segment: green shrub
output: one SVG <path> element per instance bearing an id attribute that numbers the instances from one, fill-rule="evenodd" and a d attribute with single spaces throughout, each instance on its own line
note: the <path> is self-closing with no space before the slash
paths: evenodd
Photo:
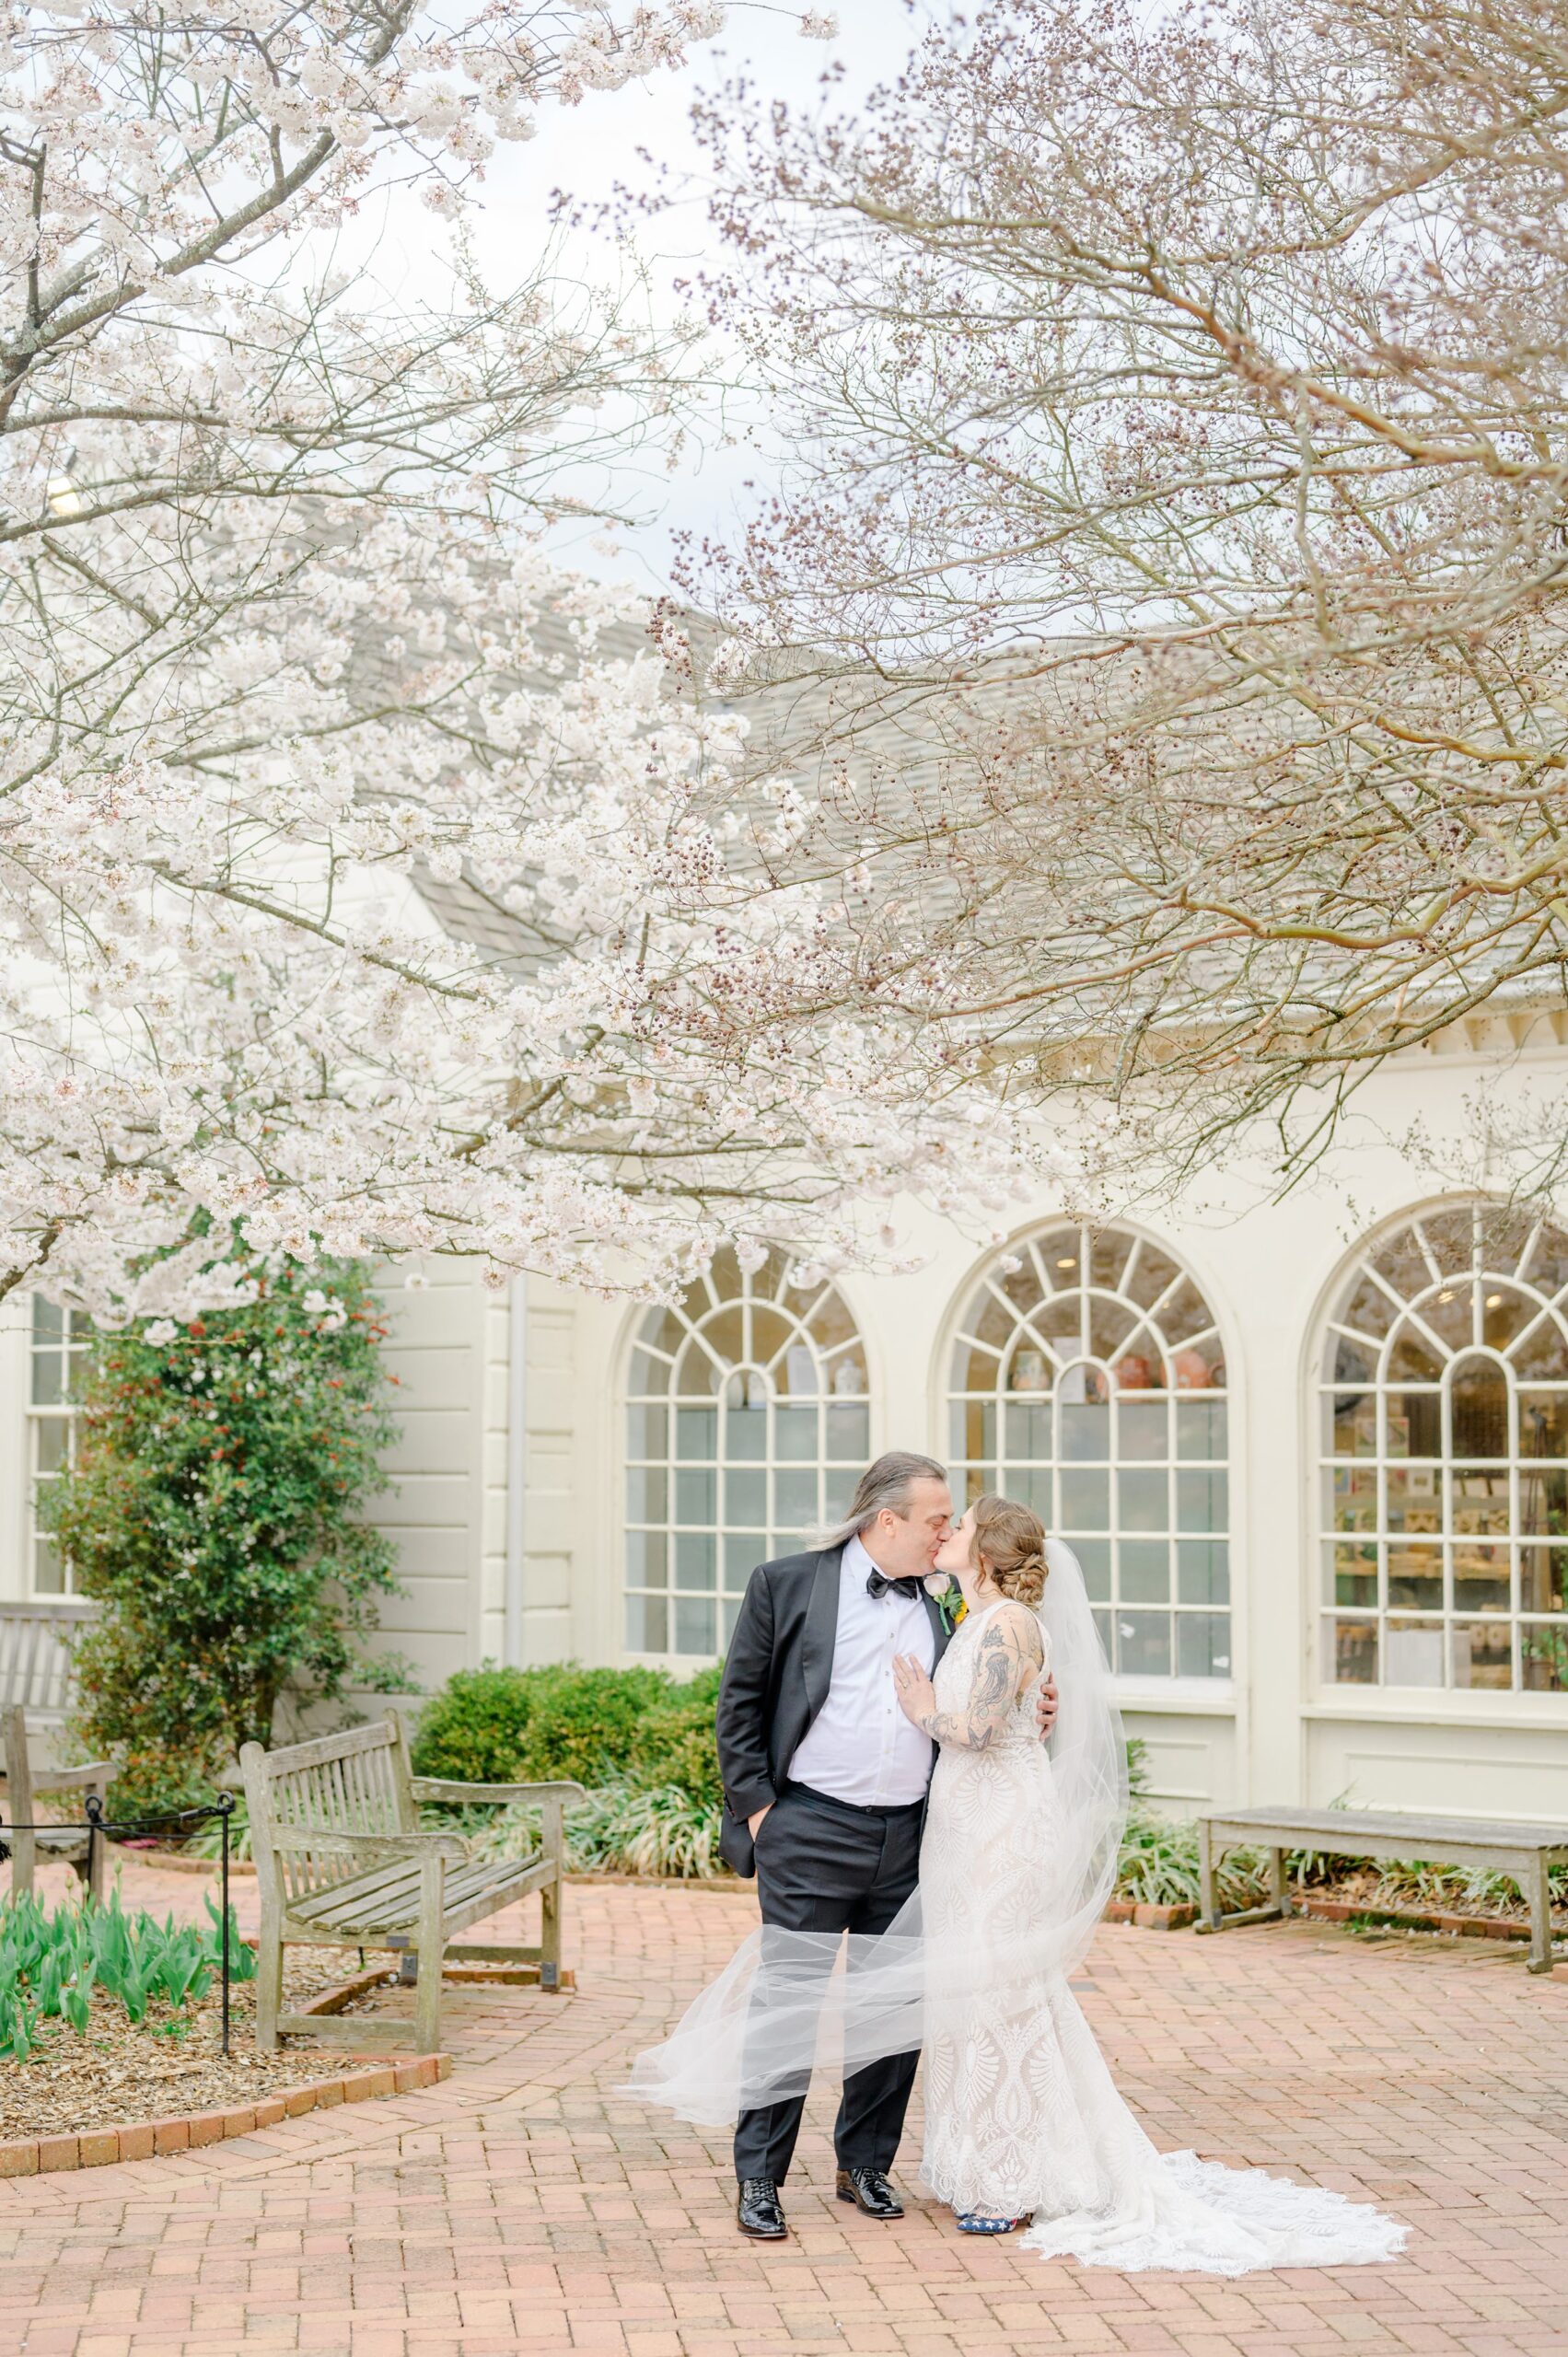
<path id="1" fill-rule="evenodd" d="M 647 1710 L 639 1724 L 629 1759 L 629 1781 L 644 1789 L 677 1788 L 703 1808 L 716 1809 L 723 1804 L 714 1733 L 714 1715 L 722 1671 L 715 1666 L 674 1688 Z"/>
<path id="2" fill-rule="evenodd" d="M 575 1665 L 553 1665 L 523 1670 L 487 1664 L 478 1670 L 457 1672 L 425 1707 L 417 1728 L 412 1758 L 417 1774 L 478 1782 L 577 1780 L 592 1786 L 625 1771 L 644 1716 L 676 1689 L 665 1673 L 648 1668 L 586 1669 Z"/>
<path id="3" fill-rule="evenodd" d="M 633 1874 L 704 1879 L 726 1873 L 717 1852 L 721 1809 L 716 1803 L 701 1801 L 680 1786 L 644 1786 L 619 1780 L 591 1791 L 586 1802 L 569 1809 L 566 1818 L 567 1857 L 572 1871 Z M 539 1839 L 539 1812 L 518 1805 L 491 1813 L 490 1821 L 470 1830 L 473 1853 L 478 1858 L 503 1858 L 528 1852 Z"/>
<path id="4" fill-rule="evenodd" d="M 127 1758 L 113 1800 L 122 1817 L 205 1797 L 220 1767 L 246 1739 L 270 1741 L 275 1703 L 285 1684 L 329 1700 L 369 1670 L 362 1654 L 381 1595 L 397 1592 L 390 1542 L 363 1520 L 366 1499 L 387 1485 L 377 1457 L 395 1434 L 383 1364 L 384 1318 L 357 1263 L 252 1265 L 253 1300 L 177 1326 L 157 1318 L 96 1338 L 88 1359 L 77 1462 L 48 1484 L 39 1507 L 81 1590 L 101 1608 L 76 1642 L 77 1733 L 91 1750 Z M 377 1683 L 403 1678 L 401 1666 L 379 1662 Z"/>

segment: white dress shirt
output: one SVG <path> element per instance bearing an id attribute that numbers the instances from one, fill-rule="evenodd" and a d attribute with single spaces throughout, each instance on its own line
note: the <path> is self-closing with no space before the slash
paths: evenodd
<path id="1" fill-rule="evenodd" d="M 930 1738 L 907 1718 L 898 1701 L 892 1673 L 895 1655 L 912 1655 L 930 1674 L 935 1661 L 935 1638 L 923 1594 L 909 1599 L 891 1590 L 876 1598 L 867 1593 L 866 1581 L 877 1567 L 857 1534 L 845 1544 L 842 1558 L 835 1643 L 830 1689 L 824 1705 L 788 1764 L 788 1778 L 842 1801 L 866 1807 L 895 1807 L 924 1799 L 935 1760 Z"/>

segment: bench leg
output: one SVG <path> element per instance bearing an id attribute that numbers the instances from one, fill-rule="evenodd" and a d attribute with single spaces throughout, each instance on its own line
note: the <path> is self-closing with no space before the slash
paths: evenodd
<path id="1" fill-rule="evenodd" d="M 1218 1930 L 1220 1920 L 1216 1898 L 1214 1858 L 1211 1830 L 1207 1821 L 1202 1821 L 1199 1828 L 1200 1855 L 1201 1918 L 1209 1930 Z"/>
<path id="2" fill-rule="evenodd" d="M 1284 1862 L 1285 1854 L 1282 1848 L 1270 1851 L 1270 1894 L 1271 1903 L 1282 1917 L 1288 1917 L 1291 1912 L 1291 1901 L 1287 1891 Z"/>
<path id="3" fill-rule="evenodd" d="M 416 1939 L 417 1974 L 414 2015 L 416 2049 L 424 2054 L 438 2049 L 442 1960 L 445 1945 L 444 1917 L 444 1860 L 428 1858 L 422 1864 L 421 1903 Z"/>
<path id="4" fill-rule="evenodd" d="M 1550 1973 L 1553 1968 L 1550 1884 L 1548 1864 L 1544 1854 L 1538 1854 L 1529 1861 L 1526 1888 L 1529 1909 L 1531 1934 L 1527 1968 L 1532 1974 Z"/>
<path id="5" fill-rule="evenodd" d="M 282 2003 L 283 1949 L 281 1941 L 263 1929 L 257 1945 L 256 2041 L 259 2051 L 273 2051 L 278 2046 L 278 2019 Z"/>
<path id="6" fill-rule="evenodd" d="M 563 1803 L 558 1798 L 546 1801 L 541 1813 L 541 1841 L 547 1854 L 552 1858 L 555 1871 L 552 1880 L 541 1888 L 541 1922 L 540 1961 L 540 1982 L 541 1990 L 559 1991 L 562 1956 L 563 1877 L 564 1867 Z"/>

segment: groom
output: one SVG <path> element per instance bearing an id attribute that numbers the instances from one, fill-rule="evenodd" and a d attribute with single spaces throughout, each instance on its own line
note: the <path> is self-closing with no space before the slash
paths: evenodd
<path id="1" fill-rule="evenodd" d="M 915 1888 L 927 1792 L 937 1751 L 900 1709 L 892 1677 L 895 1655 L 912 1655 L 932 1672 L 949 1635 L 923 1583 L 951 1529 L 952 1501 L 944 1468 L 923 1455 L 891 1451 L 863 1474 L 844 1521 L 820 1549 L 759 1566 L 752 1573 L 726 1657 L 717 1710 L 717 1747 L 726 1801 L 720 1852 L 740 1875 L 757 1875 L 762 1923 L 819 1933 L 874 1933 L 886 1930 Z M 846 2077 L 835 2130 L 838 2196 L 875 2218 L 899 2218 L 903 2209 L 889 2180 L 919 2059 L 913 2052 L 874 2062 Z M 787 2230 L 779 2195 L 799 2131 L 803 2096 L 741 2113 L 735 2140 L 738 2229 L 754 2238 L 781 2239 Z M 1053 1681 L 1041 1691 L 1041 1737 L 1049 1734 L 1057 1706 Z"/>

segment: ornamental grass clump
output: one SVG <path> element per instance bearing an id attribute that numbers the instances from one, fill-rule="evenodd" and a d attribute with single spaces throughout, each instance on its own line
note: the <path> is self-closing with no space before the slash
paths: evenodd
<path id="1" fill-rule="evenodd" d="M 126 1759 L 113 1795 L 119 1819 L 210 1798 L 215 1778 L 245 1740 L 271 1741 L 274 1709 L 284 1689 L 327 1700 L 369 1671 L 363 1654 L 381 1596 L 398 1592 L 390 1543 L 364 1521 L 366 1501 L 389 1485 L 378 1458 L 396 1433 L 381 1355 L 386 1320 L 359 1264 L 281 1261 L 238 1271 L 238 1306 L 178 1324 L 161 1318 L 98 1337 L 88 1362 L 77 1461 L 49 1486 L 40 1507 L 80 1591 L 101 1608 L 76 1642 L 77 1733 L 93 1750 Z M 377 1685 L 408 1683 L 401 1662 L 383 1656 L 374 1666 Z"/>

